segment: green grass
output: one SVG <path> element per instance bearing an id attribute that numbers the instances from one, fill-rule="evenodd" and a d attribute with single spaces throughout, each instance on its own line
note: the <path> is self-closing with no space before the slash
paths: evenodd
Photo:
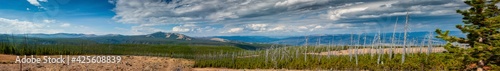
<path id="1" fill-rule="evenodd" d="M 323 69 L 330 70 L 328 69 L 341 70 L 351 70 L 355 69 L 366 70 L 451 70 L 455 69 L 461 64 L 453 64 L 460 62 L 445 59 L 444 54 L 436 53 L 429 56 L 425 55 L 416 54 L 407 56 L 407 59 L 404 64 L 401 64 L 401 55 L 397 54 L 394 58 L 382 58 L 383 64 L 377 64 L 377 57 L 372 57 L 368 54 L 360 55 L 358 57 L 359 61 L 357 65 L 355 63 L 355 59 L 351 60 L 349 56 L 346 55 L 342 56 L 331 56 L 329 59 L 325 56 L 310 56 L 312 55 L 307 56 L 301 55 L 296 58 L 288 58 L 284 59 L 276 58 L 275 60 L 269 59 L 266 61 L 264 56 L 253 57 L 249 58 L 231 58 L 209 59 L 202 59 L 196 60 L 195 67 L 221 67 L 225 68 L 246 69 L 283 69 L 281 68 L 290 69 Z M 389 57 L 386 53 L 383 57 Z M 304 57 L 308 57 L 305 60 Z"/>

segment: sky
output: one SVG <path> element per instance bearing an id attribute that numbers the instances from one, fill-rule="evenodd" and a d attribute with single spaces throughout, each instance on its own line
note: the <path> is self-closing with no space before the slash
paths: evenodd
<path id="1" fill-rule="evenodd" d="M 446 30 L 459 31 L 454 26 L 461 23 L 462 16 L 455 11 L 457 10 L 470 8 L 461 0 L 0 0 L 0 29 L 0 33 L 72 33 L 95 34 L 101 35 L 110 34 L 139 35 L 162 31 L 163 32 L 172 32 L 185 34 L 189 36 L 256 36 L 293 36 L 323 34 L 351 34 L 386 32 L 393 32 L 396 23 L 396 32 L 403 32 L 406 19 L 406 14 L 409 14 L 409 32 L 433 31 L 437 28 Z"/>

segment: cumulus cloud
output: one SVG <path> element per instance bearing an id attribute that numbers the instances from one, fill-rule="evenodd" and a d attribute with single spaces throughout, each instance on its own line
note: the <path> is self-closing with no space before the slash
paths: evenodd
<path id="1" fill-rule="evenodd" d="M 108 0 L 108 3 L 115 4 L 116 0 Z"/>
<path id="2" fill-rule="evenodd" d="M 268 26 L 267 28 L 267 24 L 249 24 L 245 26 L 247 27 L 245 28 L 251 29 L 249 30 L 259 31 L 263 31 L 267 30 Z"/>
<path id="3" fill-rule="evenodd" d="M 243 28 L 232 28 L 228 30 L 221 33 L 239 33 L 243 31 Z"/>
<path id="4" fill-rule="evenodd" d="M 155 32 L 163 31 L 167 31 L 165 30 L 156 28 L 142 25 L 140 26 L 132 26 L 131 29 L 131 34 L 147 34 Z"/>
<path id="5" fill-rule="evenodd" d="M 381 17 L 394 16 L 399 16 L 409 14 L 422 14 L 422 12 L 420 11 L 415 11 L 413 12 L 400 12 L 386 13 L 375 15 L 362 15 L 358 17 L 361 18 L 377 18 Z"/>
<path id="6" fill-rule="evenodd" d="M 272 34 L 281 33 L 288 33 L 307 32 L 314 32 L 323 30 L 334 29 L 347 29 L 355 26 L 352 24 L 342 23 L 340 24 L 311 24 L 295 25 L 277 24 L 249 24 L 241 26 L 236 26 L 228 27 L 227 30 L 220 32 L 223 33 L 243 33 L 250 34 L 248 33 L 255 34 L 259 34 L 274 33 Z"/>
<path id="7" fill-rule="evenodd" d="M 68 23 L 64 23 L 59 26 L 61 27 L 70 27 L 72 25 Z"/>
<path id="8" fill-rule="evenodd" d="M 4 31 L 0 33 L 53 33 L 60 32 L 60 30 L 51 29 L 47 28 L 50 26 L 49 25 L 33 23 L 34 22 L 25 21 L 21 21 L 16 19 L 12 19 L 0 18 L 0 30 Z"/>
<path id="9" fill-rule="evenodd" d="M 328 14 L 332 20 L 337 20 L 340 18 L 378 18 L 383 17 L 398 16 L 405 15 L 407 11 L 408 12 L 413 15 L 426 16 L 452 15 L 458 9 L 463 9 L 467 7 L 464 3 L 460 1 L 450 0 L 440 1 L 424 0 L 420 1 L 412 0 L 407 0 L 403 1 L 384 1 L 367 3 L 363 3 L 363 4 L 346 7 L 346 9 L 343 8 L 341 9 L 330 10 Z M 344 14 L 349 14 L 347 15 L 342 15 Z"/>
<path id="10" fill-rule="evenodd" d="M 37 1 L 44 2 L 48 2 L 48 0 L 39 0 Z"/>
<path id="11" fill-rule="evenodd" d="M 189 33 L 194 33 L 205 32 L 209 32 L 214 30 L 216 29 L 212 27 L 207 25 L 199 26 L 201 25 L 191 24 L 181 24 L 183 25 L 175 26 L 172 28 L 172 32 L 176 32 Z"/>
<path id="12" fill-rule="evenodd" d="M 187 32 L 194 31 L 194 28 L 198 25 L 192 24 L 184 24 L 186 25 L 177 26 L 173 27 L 172 30 L 174 32 Z"/>
<path id="13" fill-rule="evenodd" d="M 367 22 L 362 24 L 366 25 L 377 25 L 377 23 L 375 22 Z"/>
<path id="14" fill-rule="evenodd" d="M 178 26 L 174 27 L 172 29 L 173 32 L 188 32 L 192 29 L 187 28 L 183 28 Z"/>
<path id="15" fill-rule="evenodd" d="M 29 3 L 35 6 L 40 6 L 40 3 L 36 0 L 27 0 Z"/>
<path id="16" fill-rule="evenodd" d="M 38 6 L 38 7 L 42 8 L 44 7 L 41 7 L 40 1 L 41 2 L 48 2 L 48 0 L 27 0 L 31 5 Z"/>
<path id="17" fill-rule="evenodd" d="M 46 19 L 41 21 L 44 23 L 55 23 L 57 21 L 53 20 L 50 20 Z"/>
<path id="18" fill-rule="evenodd" d="M 342 15 L 346 13 L 355 12 L 363 11 L 367 9 L 367 7 L 363 7 L 359 8 L 353 8 L 343 9 L 333 10 L 327 13 L 331 16 L 329 18 L 333 20 L 338 20 L 342 18 L 347 18 L 342 16 Z"/>

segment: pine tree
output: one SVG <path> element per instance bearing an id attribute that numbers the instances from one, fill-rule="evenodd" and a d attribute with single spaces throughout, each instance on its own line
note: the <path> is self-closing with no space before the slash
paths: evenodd
<path id="1" fill-rule="evenodd" d="M 483 70 L 487 70 L 491 68 L 491 67 L 495 68 L 499 68 L 498 65 L 500 65 L 500 34 L 500 16 L 498 16 L 500 12 L 497 6 L 495 6 L 500 0 L 467 0 L 463 2 L 472 7 L 467 10 L 457 10 L 457 13 L 463 15 L 463 25 L 457 25 L 456 28 L 461 29 L 462 33 L 467 34 L 467 38 L 453 36 L 449 36 L 449 31 L 442 32 L 439 28 L 435 32 L 439 35 L 435 37 L 448 41 L 445 47 L 448 51 L 447 53 L 453 54 L 455 59 L 460 60 L 465 64 L 462 68 L 468 70 L 472 69 Z M 451 43 L 455 43 L 468 44 L 472 48 L 464 48 L 457 46 L 451 45 Z"/>
<path id="2" fill-rule="evenodd" d="M 0 48 L 0 53 L 2 53 L 6 54 L 7 47 L 4 43 L 0 43 L 1 47 Z"/>
<path id="3" fill-rule="evenodd" d="M 13 51 L 12 46 L 8 45 L 7 44 L 4 48 L 4 53 L 7 54 L 11 54 Z"/>

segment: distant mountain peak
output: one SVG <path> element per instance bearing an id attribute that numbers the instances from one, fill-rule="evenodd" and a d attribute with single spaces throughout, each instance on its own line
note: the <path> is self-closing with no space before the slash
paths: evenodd
<path id="1" fill-rule="evenodd" d="M 46 38 L 74 38 L 89 37 L 94 37 L 98 36 L 94 34 L 90 34 L 76 33 L 58 33 L 50 34 L 38 33 L 35 33 L 31 34 L 15 34 L 18 36 L 26 35 L 30 37 Z"/>
<path id="2" fill-rule="evenodd" d="M 192 40 L 192 38 L 183 34 L 177 33 L 172 33 L 160 32 L 156 32 L 151 34 L 146 35 L 146 37 L 161 38 L 174 38 L 180 40 Z"/>

